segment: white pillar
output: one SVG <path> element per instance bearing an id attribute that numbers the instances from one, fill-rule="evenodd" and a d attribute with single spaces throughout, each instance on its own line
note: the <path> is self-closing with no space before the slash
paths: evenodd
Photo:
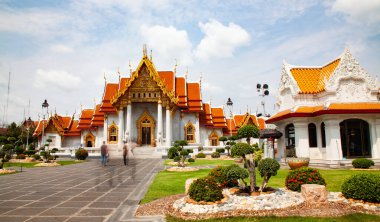
<path id="1" fill-rule="evenodd" d="M 118 123 L 118 129 L 119 127 L 118 134 L 118 149 L 117 147 L 118 151 L 122 146 L 123 145 L 124 133 L 123 134 L 124 130 L 124 111 L 122 108 L 119 110 Z"/>
<path id="2" fill-rule="evenodd" d="M 129 100 L 127 107 L 127 118 L 126 116 L 127 120 L 126 131 L 128 133 L 130 141 L 132 139 L 131 124 L 132 108 L 131 102 Z"/>
<path id="3" fill-rule="evenodd" d="M 380 138 L 378 134 L 379 132 L 380 134 L 380 119 L 375 119 L 375 120 L 371 122 L 371 133 L 372 151 L 371 149 L 372 158 L 377 159 L 379 159 L 380 157 Z"/>
<path id="4" fill-rule="evenodd" d="M 108 118 L 106 114 L 104 116 L 104 120 L 103 135 L 103 142 L 102 140 L 100 144 L 102 145 L 104 140 L 107 144 L 108 142 Z"/>
<path id="5" fill-rule="evenodd" d="M 342 160 L 343 157 L 342 152 L 341 142 L 340 131 L 339 120 L 326 120 L 324 121 L 325 125 L 326 145 L 326 160 Z"/>
<path id="6" fill-rule="evenodd" d="M 308 134 L 308 130 L 307 123 L 303 122 L 296 122 L 294 123 L 295 135 L 295 143 L 296 153 L 297 157 L 304 157 L 309 158 L 309 147 Z"/>
<path id="7" fill-rule="evenodd" d="M 171 146 L 171 113 L 170 108 L 168 105 L 166 108 L 166 146 Z"/>
<path id="8" fill-rule="evenodd" d="M 200 138 L 200 134 L 199 119 L 199 115 L 198 113 L 194 114 L 196 115 L 195 132 L 195 143 L 199 143 L 201 142 Z M 208 145 L 207 143 L 205 144 L 200 144 L 203 145 Z"/>
<path id="9" fill-rule="evenodd" d="M 157 115 L 158 115 L 157 130 L 157 146 L 161 146 L 163 136 L 162 133 L 162 125 L 163 127 L 162 120 L 163 122 L 162 115 L 162 103 L 160 99 L 158 102 Z"/>

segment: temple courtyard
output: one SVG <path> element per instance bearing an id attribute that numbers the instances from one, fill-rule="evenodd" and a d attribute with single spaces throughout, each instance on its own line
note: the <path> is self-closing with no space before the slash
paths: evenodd
<path id="1" fill-rule="evenodd" d="M 30 222 L 43 221 L 50 222 L 57 221 L 64 221 L 71 222 L 76 221 L 84 222 L 89 221 L 93 222 L 102 221 L 161 221 L 161 218 L 152 217 L 144 219 L 139 219 L 133 218 L 134 213 L 157 172 L 163 169 L 162 159 L 135 159 L 131 160 L 128 166 L 124 166 L 121 159 L 110 160 L 108 167 L 102 167 L 98 160 L 93 159 L 84 163 L 69 165 L 61 167 L 37 168 L 24 168 L 22 173 L 10 175 L 5 175 L 0 177 L 0 221 L 5 221 L 9 222 L 18 221 L 26 221 Z"/>

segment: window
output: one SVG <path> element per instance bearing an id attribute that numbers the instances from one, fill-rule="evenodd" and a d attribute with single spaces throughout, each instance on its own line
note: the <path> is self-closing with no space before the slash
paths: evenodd
<path id="1" fill-rule="evenodd" d="M 321 124 L 321 132 L 322 146 L 323 147 L 325 148 L 326 146 L 326 140 L 325 129 L 325 125 L 323 121 Z"/>
<path id="2" fill-rule="evenodd" d="M 219 144 L 219 138 L 216 132 L 214 131 L 210 134 L 209 139 L 209 141 L 211 146 L 218 146 Z"/>
<path id="3" fill-rule="evenodd" d="M 187 125 L 185 127 L 185 137 L 188 143 L 194 143 L 195 141 L 195 128 L 191 122 L 189 121 Z"/>
<path id="4" fill-rule="evenodd" d="M 308 129 L 309 143 L 309 147 L 317 147 L 317 138 L 316 125 L 314 123 L 310 123 L 309 125 L 308 123 Z"/>
<path id="5" fill-rule="evenodd" d="M 294 125 L 292 124 L 288 124 L 285 129 L 285 136 L 286 148 L 294 148 L 295 146 L 295 136 Z"/>
<path id="6" fill-rule="evenodd" d="M 109 132 L 109 137 L 108 139 L 109 143 L 117 143 L 118 139 L 118 129 L 116 125 L 117 124 L 112 123 L 114 124 L 111 124 L 108 130 Z"/>

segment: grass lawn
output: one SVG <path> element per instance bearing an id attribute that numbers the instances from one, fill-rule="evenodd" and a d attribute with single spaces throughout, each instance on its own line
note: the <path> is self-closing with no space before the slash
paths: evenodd
<path id="1" fill-rule="evenodd" d="M 244 217 L 222 218 L 218 219 L 198 220 L 195 221 L 199 222 L 269 222 L 273 221 L 290 222 L 358 222 L 356 221 L 365 222 L 371 222 L 380 221 L 380 216 L 371 215 L 363 214 L 351 214 L 353 215 L 348 215 L 340 217 L 330 218 L 326 218 L 304 217 Z M 184 222 L 185 220 L 175 218 L 167 216 L 166 219 L 167 222 Z M 194 221 L 192 220 L 186 220 L 187 221 Z"/>
<path id="2" fill-rule="evenodd" d="M 212 170 L 210 169 L 203 169 L 198 171 L 192 172 L 173 172 L 163 171 L 159 172 L 141 203 L 147 203 L 160 198 L 171 195 L 184 193 L 184 187 L 186 179 L 191 178 L 197 178 L 205 176 Z M 335 192 L 340 190 L 340 188 L 345 179 L 351 176 L 351 175 L 363 173 L 363 171 L 345 170 L 320 170 L 327 183 L 327 190 Z M 280 169 L 277 175 L 271 178 L 268 185 L 275 188 L 280 188 L 284 187 L 285 179 L 287 175 L 289 170 L 285 169 Z M 257 184 L 260 185 L 263 180 L 257 172 Z M 366 171 L 366 173 L 375 174 L 380 174 L 380 171 Z M 246 180 L 249 185 L 248 179 L 246 179 Z"/>
<path id="3" fill-rule="evenodd" d="M 194 161 L 196 162 L 189 162 L 191 163 L 187 166 L 215 166 L 219 165 L 223 166 L 230 165 L 234 163 L 234 160 L 230 160 L 212 159 L 207 159 L 199 158 Z M 169 164 L 167 163 L 174 161 L 171 159 L 167 159 L 169 160 L 165 160 L 164 164 L 167 165 Z"/>
<path id="4" fill-rule="evenodd" d="M 24 168 L 32 168 L 36 166 L 33 166 L 40 162 L 23 163 L 11 162 L 13 163 L 7 162 L 5 162 L 3 167 L 6 168 L 12 167 L 13 168 L 16 170 L 17 170 L 22 166 Z M 67 165 L 81 163 L 85 161 L 68 160 L 61 160 L 63 161 L 58 161 L 56 162 L 62 165 Z"/>

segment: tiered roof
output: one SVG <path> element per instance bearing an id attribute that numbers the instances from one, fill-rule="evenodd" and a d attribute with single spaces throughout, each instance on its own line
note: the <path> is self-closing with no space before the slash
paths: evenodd
<path id="1" fill-rule="evenodd" d="M 230 119 L 226 119 L 227 127 L 228 128 L 223 129 L 224 134 L 227 135 L 236 135 L 239 128 L 245 125 L 250 124 L 257 126 L 260 129 L 265 129 L 266 126 L 264 118 L 260 117 L 256 117 L 256 115 L 251 114 L 247 112 L 246 114 L 239 114 L 235 115 Z"/>
<path id="2" fill-rule="evenodd" d="M 49 126 L 56 130 L 61 136 L 80 136 L 81 131 L 77 128 L 79 120 L 74 120 L 74 116 L 60 116 L 56 114 L 51 116 L 48 120 L 42 120 L 38 123 L 34 133 L 33 136 L 40 136 L 44 127 L 44 131 Z"/>

